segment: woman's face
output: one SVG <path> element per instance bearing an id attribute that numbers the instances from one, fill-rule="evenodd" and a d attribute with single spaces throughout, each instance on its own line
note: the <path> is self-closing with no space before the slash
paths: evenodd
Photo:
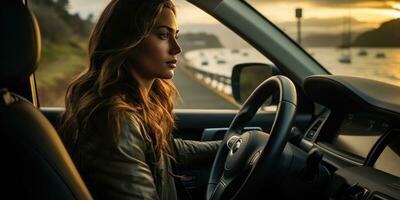
<path id="1" fill-rule="evenodd" d="M 177 56 L 181 51 L 181 49 L 177 42 L 178 29 L 175 15 L 172 10 L 168 8 L 164 8 L 156 20 L 155 26 L 149 36 L 142 41 L 138 47 L 138 52 L 134 60 L 135 62 L 135 69 L 139 76 L 146 79 L 160 78 L 161 79 L 171 79 L 174 74 L 174 70 L 176 67 L 177 60 Z"/>

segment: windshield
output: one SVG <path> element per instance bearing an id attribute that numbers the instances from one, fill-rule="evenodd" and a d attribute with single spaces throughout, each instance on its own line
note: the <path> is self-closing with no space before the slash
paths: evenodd
<path id="1" fill-rule="evenodd" d="M 252 6 L 276 25 L 300 45 L 332 74 L 337 75 L 346 75 L 364 77 L 382 81 L 400 86 L 400 1 L 369 0 L 269 0 L 245 0 Z"/>

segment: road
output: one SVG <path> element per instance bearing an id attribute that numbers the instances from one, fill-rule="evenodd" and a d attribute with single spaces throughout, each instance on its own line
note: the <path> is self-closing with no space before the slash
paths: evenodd
<path id="1" fill-rule="evenodd" d="M 214 90 L 203 83 L 191 76 L 189 72 L 181 68 L 179 64 L 175 70 L 175 74 L 173 80 L 182 98 L 182 101 L 179 101 L 179 97 L 175 104 L 175 108 L 180 109 L 238 109 L 238 107 L 225 98 L 216 91 L 212 91 Z"/>

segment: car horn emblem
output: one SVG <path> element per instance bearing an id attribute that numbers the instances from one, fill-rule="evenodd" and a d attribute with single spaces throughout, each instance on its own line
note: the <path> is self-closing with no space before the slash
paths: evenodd
<path id="1" fill-rule="evenodd" d="M 231 155 L 232 154 L 236 152 L 239 148 L 242 142 L 242 139 L 238 136 L 233 136 L 227 141 L 227 145 L 230 150 Z"/>

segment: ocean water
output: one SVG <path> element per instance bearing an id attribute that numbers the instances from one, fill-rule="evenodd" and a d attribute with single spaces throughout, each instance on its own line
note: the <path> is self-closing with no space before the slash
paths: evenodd
<path id="1" fill-rule="evenodd" d="M 349 50 L 345 50 L 334 48 L 306 48 L 306 50 L 332 74 L 341 75 L 347 75 L 370 78 L 400 86 L 400 48 L 353 48 Z M 231 76 L 232 67 L 237 64 L 247 62 L 253 62 L 272 63 L 257 51 L 251 48 L 245 49 L 207 49 L 195 50 L 184 53 L 184 57 L 188 65 L 197 69 L 229 77 Z M 351 59 L 351 63 L 342 63 L 338 60 L 344 55 L 350 55 Z M 367 54 L 363 56 L 359 54 L 363 50 Z M 377 53 L 384 56 L 377 57 Z"/>
<path id="2" fill-rule="evenodd" d="M 251 62 L 272 63 L 256 50 L 248 48 L 242 49 L 213 48 L 208 49 L 194 50 L 184 53 L 184 57 L 188 65 L 194 68 L 208 72 L 220 75 L 229 77 L 231 76 L 232 68 L 237 64 Z"/>
<path id="3" fill-rule="evenodd" d="M 327 70 L 333 74 L 342 75 L 348 75 L 369 78 L 389 83 L 400 86 L 400 48 L 353 48 L 349 50 L 344 50 L 333 48 L 310 48 L 305 49 L 324 66 Z M 350 54 L 352 62 L 347 64 L 339 62 L 340 56 Z M 368 54 L 364 56 L 358 55 L 363 50 Z M 378 53 L 383 54 L 383 58 L 376 57 Z"/>

